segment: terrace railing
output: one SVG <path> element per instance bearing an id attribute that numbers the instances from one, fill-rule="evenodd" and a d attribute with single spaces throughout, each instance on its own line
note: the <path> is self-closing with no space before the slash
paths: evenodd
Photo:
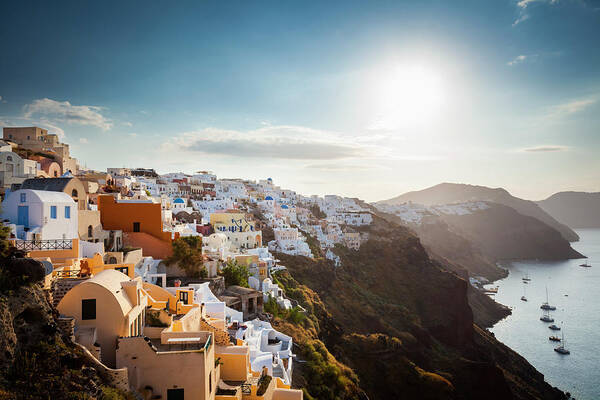
<path id="1" fill-rule="evenodd" d="M 25 251 L 33 251 L 56 250 L 69 250 L 73 249 L 73 239 L 57 239 L 55 240 L 16 240 L 14 243 L 15 248 Z"/>

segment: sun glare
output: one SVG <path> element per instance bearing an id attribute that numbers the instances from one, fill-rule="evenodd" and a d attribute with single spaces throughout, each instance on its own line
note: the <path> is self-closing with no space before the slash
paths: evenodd
<path id="1" fill-rule="evenodd" d="M 443 92 L 441 76 L 434 70 L 420 65 L 400 65 L 389 69 L 375 79 L 374 92 L 374 110 L 375 116 L 372 128 L 381 129 L 394 129 L 427 124 L 439 117 L 443 103 Z"/>

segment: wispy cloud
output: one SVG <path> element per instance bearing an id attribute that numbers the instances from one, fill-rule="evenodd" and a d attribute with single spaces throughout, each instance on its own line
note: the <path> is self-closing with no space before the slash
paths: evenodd
<path id="1" fill-rule="evenodd" d="M 352 164 L 344 164 L 336 163 L 334 164 L 310 164 L 305 166 L 305 168 L 326 171 L 338 171 L 361 170 L 387 169 L 389 168 L 370 164 L 366 165 Z"/>
<path id="2" fill-rule="evenodd" d="M 179 152 L 183 151 L 211 155 L 222 155 L 243 158 L 260 158 L 302 160 L 333 160 L 359 158 L 363 158 L 374 154 L 374 146 L 366 144 L 353 144 L 348 138 L 338 133 L 297 126 L 283 126 L 264 126 L 258 129 L 246 131 L 227 130 L 215 128 L 207 128 L 199 131 L 184 133 L 170 140 L 162 145 L 162 150 L 166 152 Z"/>
<path id="3" fill-rule="evenodd" d="M 535 152 L 533 153 L 542 152 L 556 152 L 565 151 L 569 150 L 569 147 L 565 146 L 557 145 L 539 145 L 541 146 L 537 146 L 521 149 L 522 152 Z"/>
<path id="4" fill-rule="evenodd" d="M 32 103 L 23 106 L 24 118 L 32 118 L 37 116 L 41 116 L 50 120 L 54 121 L 80 125 L 95 126 L 105 131 L 110 129 L 113 125 L 111 120 L 101 114 L 103 107 L 82 105 L 73 105 L 68 101 L 59 101 L 46 98 L 34 100 Z"/>
<path id="5" fill-rule="evenodd" d="M 521 0 L 517 2 L 518 14 L 518 18 L 514 21 L 512 25 L 515 26 L 529 19 L 530 15 L 528 11 L 529 6 L 535 3 L 540 3 L 553 4 L 558 3 L 558 0 Z"/>
<path id="6" fill-rule="evenodd" d="M 512 67 L 525 62 L 536 58 L 537 57 L 536 53 L 531 55 L 519 55 L 514 58 L 508 62 L 507 61 L 507 65 Z"/>
<path id="7" fill-rule="evenodd" d="M 590 97 L 582 98 L 572 100 L 550 107 L 548 115 L 557 117 L 564 116 L 576 113 L 581 111 L 596 103 L 598 98 L 594 96 Z"/>
<path id="8" fill-rule="evenodd" d="M 86 138 L 81 138 L 80 137 L 79 142 L 83 144 L 88 144 L 88 139 Z"/>

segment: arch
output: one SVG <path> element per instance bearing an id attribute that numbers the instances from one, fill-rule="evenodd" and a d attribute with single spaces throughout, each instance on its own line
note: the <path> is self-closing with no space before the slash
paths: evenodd
<path id="1" fill-rule="evenodd" d="M 75 189 L 73 189 L 71 195 L 73 198 L 77 198 L 78 196 L 78 191 Z"/>
<path id="2" fill-rule="evenodd" d="M 109 259 L 108 265 L 109 264 L 117 264 L 117 260 L 116 257 L 112 256 Z"/>
<path id="3" fill-rule="evenodd" d="M 88 238 L 91 238 L 93 235 L 93 226 L 91 225 L 89 225 L 87 229 L 88 231 Z"/>

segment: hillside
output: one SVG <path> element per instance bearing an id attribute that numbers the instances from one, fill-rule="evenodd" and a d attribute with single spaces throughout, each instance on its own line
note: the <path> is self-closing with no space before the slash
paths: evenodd
<path id="1" fill-rule="evenodd" d="M 376 217 L 374 224 L 369 227 L 370 238 L 357 252 L 338 245 L 334 251 L 342 258 L 342 267 L 335 268 L 327 260 L 276 254 L 289 271 L 280 273 L 277 279 L 288 295 L 307 308 L 311 320 L 311 301 L 318 300 L 321 317 L 315 319 L 330 328 L 320 330 L 319 339 L 338 362 L 350 368 L 357 376 L 356 384 L 372 399 L 399 398 L 444 399 L 565 399 L 565 395 L 544 382 L 542 375 L 517 354 L 495 340 L 493 336 L 473 323 L 473 315 L 468 299 L 468 283 L 453 273 L 445 271 L 439 263 L 431 259 L 417 237 L 408 229 Z M 281 323 L 277 328 L 291 332 L 291 324 Z M 355 398 L 342 395 L 327 398 Z"/>
<path id="2" fill-rule="evenodd" d="M 540 207 L 554 218 L 564 224 L 574 229 L 596 228 L 600 228 L 600 192 L 593 193 L 579 192 L 561 192 L 555 194 L 544 200 L 536 202 Z"/>
<path id="3" fill-rule="evenodd" d="M 374 205 L 388 205 L 401 204 L 411 202 L 426 205 L 426 206 L 447 204 L 463 202 L 482 201 L 488 201 L 504 205 L 512 208 L 523 215 L 533 217 L 541 221 L 560 232 L 564 239 L 570 242 L 576 241 L 580 238 L 571 228 L 559 222 L 535 203 L 535 202 L 522 199 L 512 196 L 509 192 L 501 188 L 491 188 L 480 186 L 461 184 L 443 183 L 423 190 L 409 192 L 391 199 L 378 202 Z"/>

